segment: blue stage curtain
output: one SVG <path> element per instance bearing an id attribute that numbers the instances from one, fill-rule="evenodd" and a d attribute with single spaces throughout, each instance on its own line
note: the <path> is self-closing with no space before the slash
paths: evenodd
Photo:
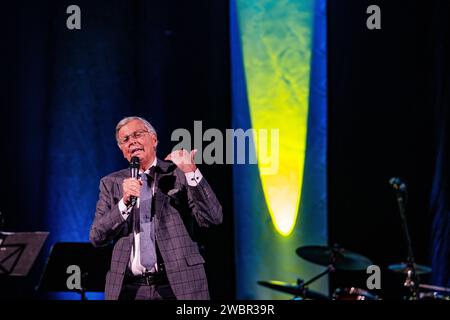
<path id="1" fill-rule="evenodd" d="M 436 158 L 431 200 L 431 211 L 433 217 L 431 240 L 432 280 L 433 284 L 448 287 L 450 287 L 450 117 L 449 109 L 450 107 L 450 64 L 448 58 L 450 54 L 450 26 L 448 15 L 450 8 L 448 1 L 436 1 L 434 9 L 433 25 L 430 32 L 433 40 L 432 45 L 433 50 L 432 61 L 432 102 L 435 118 L 434 133 L 436 149 Z"/>
<path id="2" fill-rule="evenodd" d="M 5 231 L 49 231 L 50 235 L 29 278 L 20 286 L 15 284 L 1 292 L 11 298 L 25 298 L 35 294 L 34 287 L 38 282 L 51 246 L 57 242 L 89 242 L 89 229 L 94 217 L 100 177 L 128 166 L 115 142 L 114 129 L 118 121 L 125 116 L 138 115 L 150 120 L 159 134 L 158 156 L 164 158 L 176 143 L 171 141 L 171 132 L 178 127 L 192 131 L 194 120 L 203 120 L 206 126 L 222 129 L 229 127 L 229 82 L 228 53 L 227 1 L 199 1 L 196 5 L 183 1 L 168 2 L 160 1 L 85 0 L 77 1 L 44 0 L 40 1 L 11 1 L 3 4 L 0 22 L 1 42 L 0 94 L 1 102 L 1 136 L 4 168 L 0 208 L 5 217 Z M 225 173 L 225 166 L 204 166 L 200 169 L 207 176 L 226 209 L 227 190 L 231 177 Z M 208 244 L 220 243 L 220 249 L 210 249 L 209 265 L 215 270 L 230 269 L 223 259 L 231 259 L 224 252 L 221 229 L 213 235 L 207 235 Z M 212 297 L 230 295 L 229 281 L 211 272 Z M 81 30 L 68 30 L 66 9 L 73 4 L 79 5 L 81 12 Z"/>

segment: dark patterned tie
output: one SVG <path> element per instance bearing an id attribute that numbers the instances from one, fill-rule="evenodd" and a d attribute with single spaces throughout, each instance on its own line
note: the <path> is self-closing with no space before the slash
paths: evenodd
<path id="1" fill-rule="evenodd" d="M 139 211 L 140 213 L 140 256 L 141 264 L 149 271 L 153 269 L 155 265 L 156 261 L 156 257 L 154 224 L 152 220 L 151 214 L 152 204 L 152 199 L 153 195 L 151 187 L 152 181 L 152 177 L 150 177 L 146 174 L 142 174 L 141 177 L 143 184 L 141 188 L 141 194 Z"/>

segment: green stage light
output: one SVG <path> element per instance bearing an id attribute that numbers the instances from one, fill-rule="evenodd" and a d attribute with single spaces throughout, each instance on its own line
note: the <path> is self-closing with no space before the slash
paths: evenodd
<path id="1" fill-rule="evenodd" d="M 296 224 L 300 203 L 305 159 L 308 116 L 313 12 L 314 0 L 291 1 L 285 0 L 267 0 L 253 1 L 237 0 L 237 6 L 245 75 L 252 128 L 257 132 L 264 129 L 270 130 L 279 129 L 278 170 L 264 170 L 265 162 L 263 161 L 267 150 L 261 148 L 264 144 L 255 137 L 255 146 L 263 192 L 275 228 L 282 236 L 289 236 Z"/>

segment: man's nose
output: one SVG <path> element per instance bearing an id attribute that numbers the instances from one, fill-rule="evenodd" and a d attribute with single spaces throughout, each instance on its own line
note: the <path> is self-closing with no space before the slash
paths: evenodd
<path id="1" fill-rule="evenodd" d="M 129 148 L 135 145 L 136 143 L 137 145 L 137 140 L 133 139 L 135 138 L 130 137 L 129 140 L 128 144 L 128 148 Z"/>

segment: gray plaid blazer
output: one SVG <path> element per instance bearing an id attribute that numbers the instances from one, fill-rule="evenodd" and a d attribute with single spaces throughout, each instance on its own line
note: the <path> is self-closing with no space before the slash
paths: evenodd
<path id="1" fill-rule="evenodd" d="M 172 289 L 177 299 L 186 300 L 199 299 L 204 300 L 209 299 L 209 291 L 204 266 L 204 260 L 195 241 L 194 231 L 196 226 L 205 227 L 221 223 L 223 218 L 222 208 L 213 191 L 204 177 L 196 187 L 188 186 L 184 173 L 171 162 L 158 160 L 155 170 L 155 180 L 154 213 L 157 246 L 165 267 L 168 279 Z M 123 281 L 128 265 L 133 242 L 133 224 L 138 216 L 138 210 L 133 210 L 128 218 L 124 220 L 117 205 L 123 195 L 122 184 L 124 179 L 130 176 L 129 169 L 125 169 L 113 173 L 101 179 L 99 187 L 99 199 L 97 203 L 95 217 L 90 230 L 90 240 L 94 246 L 103 246 L 114 243 L 110 269 L 106 276 L 105 293 L 105 300 L 117 300 L 121 292 Z"/>

